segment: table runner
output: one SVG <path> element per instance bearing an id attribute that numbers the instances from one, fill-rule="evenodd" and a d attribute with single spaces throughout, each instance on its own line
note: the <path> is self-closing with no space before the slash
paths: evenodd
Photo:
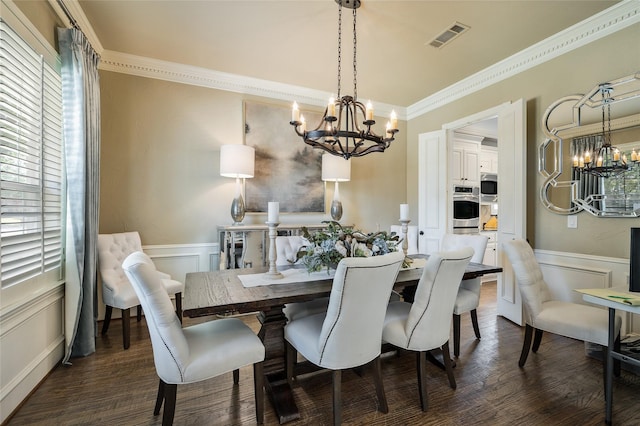
<path id="1" fill-rule="evenodd" d="M 319 280 L 333 279 L 336 270 L 331 269 L 328 275 L 326 269 L 319 272 L 308 273 L 306 269 L 294 268 L 279 271 L 283 276 L 283 278 L 276 279 L 268 277 L 265 273 L 241 275 L 238 276 L 244 288 L 268 285 L 285 284 L 295 283 Z M 426 259 L 419 258 L 413 260 L 410 266 L 402 269 L 414 269 L 423 268 L 426 263 Z"/>

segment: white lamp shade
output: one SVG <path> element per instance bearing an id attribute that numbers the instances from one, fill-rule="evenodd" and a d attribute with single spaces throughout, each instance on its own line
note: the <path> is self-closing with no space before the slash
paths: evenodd
<path id="1" fill-rule="evenodd" d="M 252 178 L 254 175 L 255 151 L 253 147 L 247 145 L 237 144 L 221 145 L 220 164 L 220 175 L 224 177 L 245 178 Z"/>
<path id="2" fill-rule="evenodd" d="M 326 181 L 345 182 L 350 180 L 351 160 L 346 160 L 340 156 L 336 156 L 331 154 L 325 153 L 322 157 L 322 180 Z"/>

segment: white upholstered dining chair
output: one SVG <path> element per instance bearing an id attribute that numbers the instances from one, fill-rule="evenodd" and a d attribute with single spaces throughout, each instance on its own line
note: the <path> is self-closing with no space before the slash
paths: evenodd
<path id="1" fill-rule="evenodd" d="M 453 308 L 461 279 L 474 251 L 469 247 L 458 250 L 431 254 L 424 268 L 416 290 L 413 303 L 401 301 L 389 303 L 387 310 L 382 336 L 383 341 L 400 348 L 417 352 L 417 380 L 422 410 L 426 411 L 428 407 L 425 368 L 427 352 L 438 348 L 442 349 L 443 361 L 452 389 L 456 388 L 449 351 L 449 340 Z"/>
<path id="2" fill-rule="evenodd" d="M 461 314 L 469 311 L 475 335 L 477 339 L 481 338 L 477 315 L 477 308 L 479 307 L 481 287 L 481 277 L 462 280 L 456 299 L 453 312 L 453 331 L 454 355 L 458 358 L 460 351 L 460 332 Z M 456 250 L 465 247 L 471 247 L 474 251 L 471 262 L 478 263 L 482 263 L 484 256 L 488 240 L 488 236 L 477 234 L 445 234 L 442 241 L 441 250 L 446 251 Z"/>
<path id="3" fill-rule="evenodd" d="M 286 345 L 286 371 L 288 380 L 292 382 L 298 352 L 317 367 L 333 370 L 333 414 L 334 424 L 340 424 L 342 415 L 341 404 L 341 371 L 362 366 L 366 364 L 372 364 L 378 399 L 379 411 L 386 413 L 388 408 L 382 382 L 380 363 L 382 328 L 386 309 L 391 291 L 404 258 L 402 252 L 394 252 L 386 255 L 367 257 L 353 257 L 341 259 L 337 267 L 326 313 L 305 316 L 288 322 L 284 329 Z"/>
<path id="4" fill-rule="evenodd" d="M 547 332 L 608 347 L 608 314 L 606 310 L 591 306 L 571 302 L 552 299 L 548 287 L 534 253 L 527 241 L 520 239 L 504 242 L 503 247 L 513 268 L 518 284 L 524 307 L 524 319 L 526 324 L 524 340 L 519 363 L 520 368 L 525 365 L 530 349 L 535 353 L 538 349 L 542 338 L 543 332 Z M 615 316 L 616 348 L 619 344 L 619 335 L 621 324 L 621 317 Z M 533 347 L 531 347 L 533 336 Z"/>
<path id="5" fill-rule="evenodd" d="M 99 267 L 102 285 L 102 295 L 106 308 L 101 335 L 107 334 L 112 314 L 113 308 L 121 309 L 122 313 L 123 345 L 124 349 L 128 349 L 130 345 L 130 308 L 137 307 L 137 320 L 141 321 L 141 310 L 138 298 L 122 268 L 122 263 L 129 254 L 138 251 L 143 252 L 139 232 L 125 232 L 110 234 L 99 234 L 97 243 Z M 170 295 L 174 295 L 176 304 L 176 313 L 181 319 L 181 296 L 184 291 L 184 283 L 171 279 L 170 275 L 157 271 L 166 292 Z M 147 255 L 147 261 L 153 263 Z"/>
<path id="6" fill-rule="evenodd" d="M 154 414 L 158 415 L 164 402 L 163 419 L 163 426 L 172 425 L 175 409 L 177 385 L 202 381 L 234 371 L 234 383 L 238 383 L 237 369 L 249 365 L 253 365 L 256 419 L 258 424 L 263 424 L 263 388 L 264 380 L 262 363 L 265 357 L 265 348 L 258 336 L 238 318 L 219 319 L 182 328 L 181 323 L 173 311 L 173 306 L 153 265 L 149 263 L 142 252 L 134 252 L 125 259 L 122 266 L 145 312 L 145 318 L 150 333 L 156 370 L 160 380 Z"/>

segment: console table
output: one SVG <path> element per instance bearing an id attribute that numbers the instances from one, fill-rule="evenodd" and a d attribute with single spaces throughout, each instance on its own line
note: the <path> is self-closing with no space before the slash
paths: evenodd
<path id="1" fill-rule="evenodd" d="M 259 232 L 261 235 L 261 264 L 251 266 L 266 266 L 268 262 L 267 252 L 268 242 L 268 228 L 266 224 L 242 224 L 240 225 L 218 225 L 217 228 L 219 235 L 220 259 L 225 259 L 221 269 L 233 269 L 245 267 L 245 257 L 247 249 L 247 237 L 250 232 Z M 305 227 L 310 231 L 315 231 L 323 229 L 327 227 L 326 223 L 314 224 L 289 224 L 281 223 L 278 227 L 278 235 L 298 235 L 302 234 L 302 228 Z"/>

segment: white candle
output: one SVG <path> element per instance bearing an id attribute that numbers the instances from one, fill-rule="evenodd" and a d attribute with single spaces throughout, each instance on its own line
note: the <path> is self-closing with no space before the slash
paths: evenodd
<path id="1" fill-rule="evenodd" d="M 297 102 L 295 102 L 293 103 L 292 114 L 292 122 L 296 122 L 300 121 L 300 113 Z"/>
<path id="2" fill-rule="evenodd" d="M 300 123 L 299 128 L 300 133 L 304 133 L 306 130 L 306 121 L 303 115 L 301 115 L 300 118 L 301 125 Z"/>
<path id="3" fill-rule="evenodd" d="M 398 121 L 397 116 L 394 110 L 392 110 L 390 117 L 390 119 L 391 129 L 396 130 L 398 129 Z"/>
<path id="4" fill-rule="evenodd" d="M 335 102 L 334 98 L 330 98 L 327 107 L 327 116 L 330 117 L 335 117 L 336 111 Z"/>
<path id="5" fill-rule="evenodd" d="M 374 112 L 372 105 L 370 101 L 368 101 L 366 105 L 366 120 L 368 121 L 373 120 Z"/>
<path id="6" fill-rule="evenodd" d="M 400 207 L 400 220 L 409 220 L 409 205 L 407 204 L 401 204 Z"/>
<path id="7" fill-rule="evenodd" d="M 388 138 L 392 138 L 393 136 L 393 132 L 391 130 L 391 123 L 389 122 L 387 122 L 386 127 L 386 137 Z"/>
<path id="8" fill-rule="evenodd" d="M 275 223 L 279 222 L 279 202 L 268 202 L 268 222 Z"/>

